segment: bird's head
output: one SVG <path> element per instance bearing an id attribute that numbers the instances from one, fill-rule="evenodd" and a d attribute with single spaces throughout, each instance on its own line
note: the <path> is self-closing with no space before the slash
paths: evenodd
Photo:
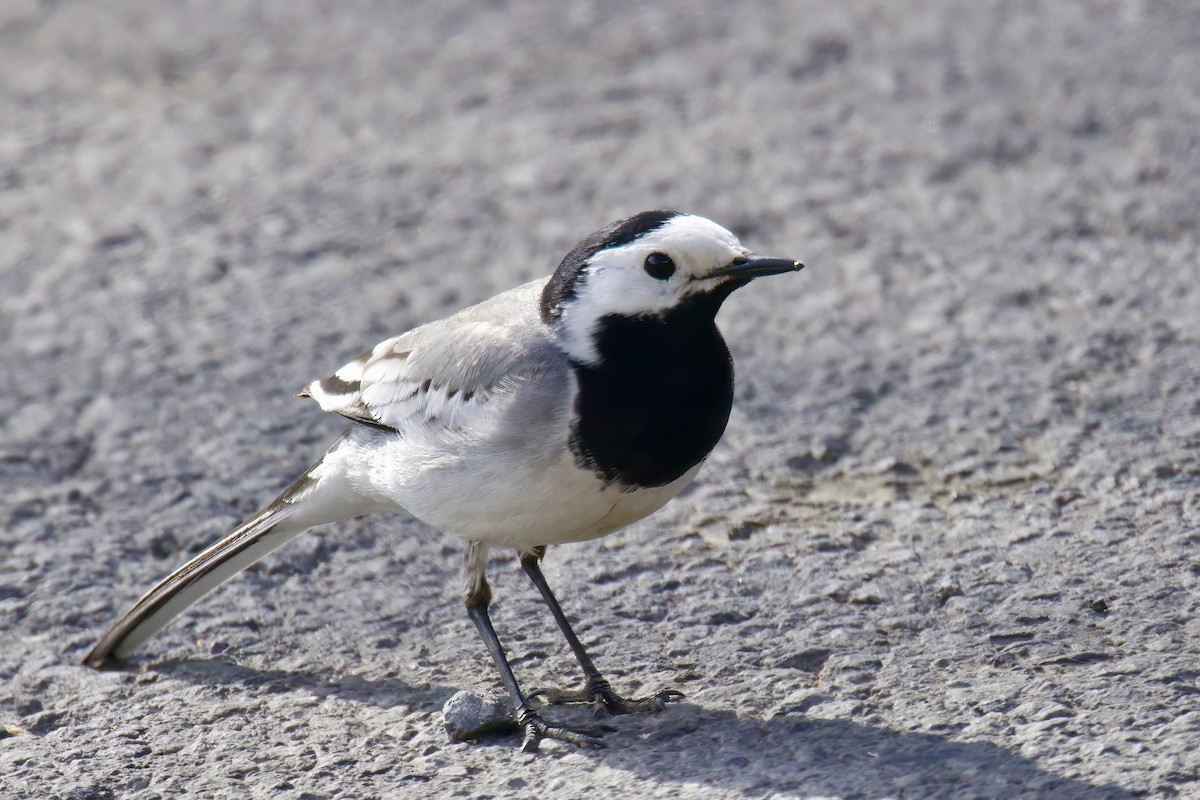
<path id="1" fill-rule="evenodd" d="M 612 224 L 583 239 L 563 260 L 541 294 L 541 318 L 556 329 L 570 358 L 585 364 L 596 360 L 593 335 L 604 317 L 668 316 L 683 309 L 711 320 L 728 294 L 758 277 L 802 270 L 803 265 L 794 260 L 762 257 L 746 249 L 731 232 L 704 217 L 668 211 L 646 211 Z"/>

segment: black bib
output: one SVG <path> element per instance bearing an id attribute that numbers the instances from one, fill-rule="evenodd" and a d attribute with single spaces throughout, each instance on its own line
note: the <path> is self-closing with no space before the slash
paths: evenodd
<path id="1" fill-rule="evenodd" d="M 733 395 L 733 364 L 728 350 L 713 317 L 733 285 L 715 294 L 694 296 L 662 316 L 602 317 L 593 336 L 600 359 L 593 366 L 572 362 L 579 388 L 570 445 L 580 466 L 593 470 L 601 479 L 631 487 L 654 487 L 669 484 L 707 457 L 723 433 L 729 417 Z"/>

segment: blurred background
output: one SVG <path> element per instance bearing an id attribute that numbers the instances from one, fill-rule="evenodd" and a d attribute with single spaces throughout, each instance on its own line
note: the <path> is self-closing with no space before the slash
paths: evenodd
<path id="1" fill-rule="evenodd" d="M 1196 691 L 1200 453 L 1200 299 L 1196 287 L 1200 201 L 1200 10 L 1194 2 L 571 2 L 4 2 L 0 20 L 0 617 L 16 644 L 0 654 L 0 762 L 12 796 L 240 796 L 446 795 L 739 796 L 1200 796 L 1200 716 L 1184 709 Z M 478 688 L 484 660 L 452 589 L 460 544 L 407 520 L 355 522 L 304 538 L 231 585 L 146 647 L 141 673 L 90 674 L 74 664 L 107 623 L 154 581 L 276 493 L 344 427 L 291 395 L 377 341 L 551 271 L 579 238 L 610 221 L 652 207 L 709 215 L 758 251 L 803 259 L 805 273 L 736 295 L 719 318 L 738 365 L 738 400 L 727 436 L 689 495 L 624 534 L 551 553 L 547 571 L 602 665 L 627 688 L 681 685 L 690 702 L 656 717 L 623 720 L 610 754 L 518 761 L 510 748 L 449 746 L 438 728 L 440 703 L 456 688 Z M 499 564 L 497 621 L 527 685 L 570 682 L 573 666 L 516 570 Z"/>

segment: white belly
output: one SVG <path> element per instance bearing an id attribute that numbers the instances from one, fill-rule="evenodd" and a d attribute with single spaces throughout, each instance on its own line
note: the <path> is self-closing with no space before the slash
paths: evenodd
<path id="1" fill-rule="evenodd" d="M 343 468 L 354 473 L 351 477 L 361 494 L 400 508 L 437 529 L 485 543 L 528 551 L 532 547 L 592 539 L 616 531 L 658 510 L 693 480 L 701 465 L 697 465 L 675 481 L 662 487 L 626 490 L 616 485 L 607 486 L 590 471 L 578 468 L 569 452 L 559 450 L 557 458 L 539 454 L 549 449 L 542 447 L 521 451 L 492 451 L 486 459 L 475 448 L 447 449 L 444 442 L 423 444 L 384 434 L 357 437 L 342 455 Z"/>

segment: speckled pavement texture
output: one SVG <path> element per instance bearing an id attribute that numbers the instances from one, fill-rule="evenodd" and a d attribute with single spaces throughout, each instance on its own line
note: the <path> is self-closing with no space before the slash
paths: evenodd
<path id="1" fill-rule="evenodd" d="M 1091 2 L 440 3 L 6 0 L 0 7 L 0 696 L 0 797 L 87 800 L 114 798 L 1199 798 L 1200 776 L 1200 6 L 1190 0 Z M 144 647 L 125 671 L 93 672 L 77 659 L 144 589 L 280 490 L 345 427 L 292 394 L 378 341 L 549 271 L 578 238 L 617 217 L 655 206 L 696 211 L 730 226 L 758 251 L 802 258 L 810 269 L 739 292 L 719 318 L 738 365 L 738 398 L 727 434 L 691 491 L 648 520 L 601 541 L 551 550 L 545 569 L 600 665 L 625 692 L 678 686 L 688 698 L 660 714 L 617 718 L 607 751 L 519 753 L 515 736 L 451 745 L 441 728 L 440 706 L 458 689 L 491 690 L 497 680 L 456 595 L 460 542 L 407 519 L 364 519 L 311 532 L 224 587 Z M 551 620 L 509 556 L 494 562 L 495 620 L 525 686 L 572 685 L 578 673 Z"/>

